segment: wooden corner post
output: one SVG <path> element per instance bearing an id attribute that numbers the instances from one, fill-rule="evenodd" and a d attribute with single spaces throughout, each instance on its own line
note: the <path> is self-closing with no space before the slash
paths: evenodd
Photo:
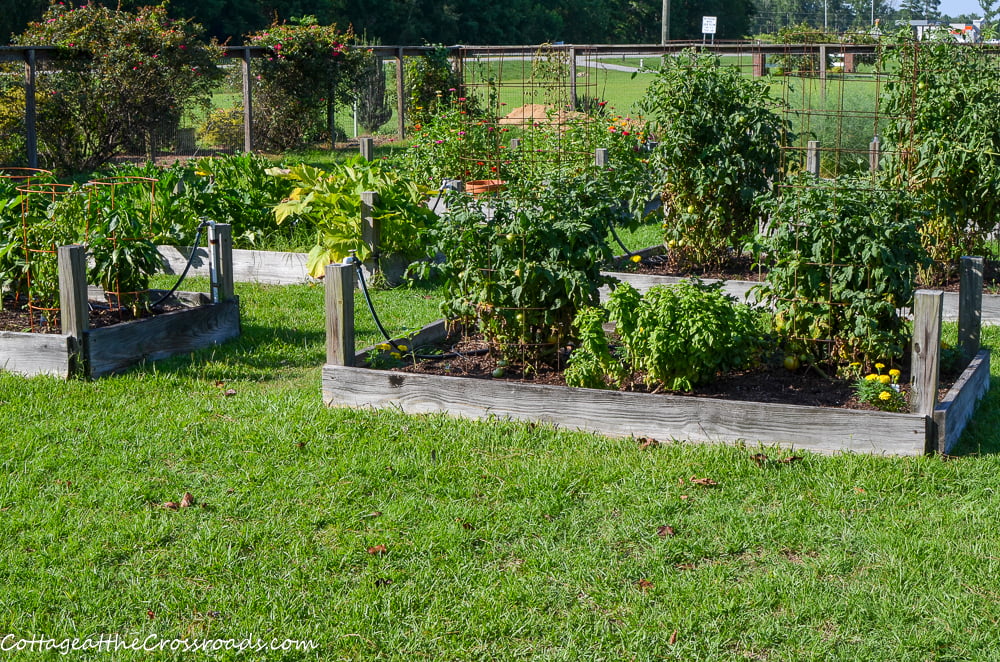
<path id="1" fill-rule="evenodd" d="M 807 142 L 806 157 L 806 170 L 814 175 L 814 176 L 819 177 L 820 173 L 820 145 L 819 141 L 812 140 Z"/>
<path id="2" fill-rule="evenodd" d="M 353 366 L 355 354 L 354 321 L 354 305 L 355 269 L 354 265 L 336 264 L 328 264 L 325 270 L 326 345 L 326 364 L 342 366 Z"/>
<path id="3" fill-rule="evenodd" d="M 373 270 L 377 271 L 379 267 L 380 249 L 380 235 L 381 231 L 380 222 L 374 215 L 374 210 L 379 204 L 379 194 L 374 191 L 366 191 L 361 193 L 362 241 L 370 248 L 373 264 Z"/>
<path id="4" fill-rule="evenodd" d="M 231 226 L 227 224 L 217 224 L 209 227 L 208 236 L 211 256 L 210 269 L 211 293 L 213 304 L 234 299 L 234 283 L 232 253 L 232 243 Z"/>
<path id="5" fill-rule="evenodd" d="M 971 361 L 976 355 L 980 348 L 982 297 L 984 266 L 984 261 L 982 257 L 971 257 L 965 256 L 960 259 L 960 282 L 959 303 L 958 342 L 965 361 Z"/>
<path id="6" fill-rule="evenodd" d="M 937 401 L 937 391 L 939 378 L 940 336 L 944 293 L 940 291 L 918 290 L 914 295 L 913 318 L 913 330 L 911 364 L 911 412 L 927 417 L 928 432 L 926 450 L 931 453 L 937 446 L 937 435 L 934 429 L 933 416 Z"/>
<path id="7" fill-rule="evenodd" d="M 86 271 L 86 249 L 81 245 L 59 246 L 57 251 L 60 297 L 60 321 L 62 333 L 82 340 L 83 333 L 89 328 L 88 293 Z"/>

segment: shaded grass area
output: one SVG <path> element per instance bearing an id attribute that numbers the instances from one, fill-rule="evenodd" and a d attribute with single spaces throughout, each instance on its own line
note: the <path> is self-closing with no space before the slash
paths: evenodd
<path id="1" fill-rule="evenodd" d="M 754 446 L 699 446 L 676 441 L 653 446 L 501 420 L 475 423 L 385 411 L 327 409 L 321 404 L 319 374 L 324 355 L 321 287 L 268 287 L 239 284 L 245 335 L 236 342 L 94 382 L 0 376 L 0 548 L 0 632 L 57 638 L 112 632 L 131 637 L 238 639 L 248 636 L 312 641 L 318 650 L 306 652 L 216 652 L 210 658 L 224 660 L 829 660 L 993 659 L 997 651 L 991 626 L 1000 616 L 997 546 L 998 390 L 995 386 L 963 445 L 977 455 L 955 460 L 802 454 Z M 429 288 L 376 292 L 378 310 L 393 331 L 435 318 L 439 293 Z M 359 299 L 358 346 L 379 339 Z M 90 651 L 70 654 L 73 659 L 134 659 L 139 655 Z M 161 506 L 189 491 L 195 506 L 172 511 Z M 26 659 L 64 659 L 60 654 L 25 654 Z M 164 652 L 157 659 L 190 659 L 190 654 Z M 985 339 L 996 346 L 998 332 L 990 327 Z"/>

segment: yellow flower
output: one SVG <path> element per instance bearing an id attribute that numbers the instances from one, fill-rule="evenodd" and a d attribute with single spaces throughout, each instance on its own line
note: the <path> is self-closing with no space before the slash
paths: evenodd
<path id="1" fill-rule="evenodd" d="M 865 379 L 869 381 L 873 381 L 878 380 L 878 375 L 877 375 L 873 373 L 865 376 Z"/>
<path id="2" fill-rule="evenodd" d="M 636 263 L 641 262 L 642 258 L 640 255 L 634 255 L 630 258 L 632 262 Z"/>
<path id="3" fill-rule="evenodd" d="M 898 369 L 892 369 L 889 371 L 889 375 L 893 377 L 898 377 L 901 375 L 901 371 Z"/>
<path id="4" fill-rule="evenodd" d="M 883 384 L 888 384 L 891 380 L 890 376 L 886 375 L 879 375 L 878 377 L 878 381 Z"/>
<path id="5" fill-rule="evenodd" d="M 881 370 L 885 368 L 885 364 L 881 363 L 877 363 L 876 362 L 875 367 L 877 370 Z"/>
<path id="6" fill-rule="evenodd" d="M 850 367 L 861 367 L 861 363 L 859 362 L 851 362 L 850 365 Z"/>
<path id="7" fill-rule="evenodd" d="M 397 352 L 391 352 L 390 355 L 393 358 L 397 358 L 395 359 L 401 358 L 401 354 Z"/>
<path id="8" fill-rule="evenodd" d="M 389 350 L 391 346 L 387 343 L 381 343 L 376 346 L 377 349 L 382 350 Z"/>
<path id="9" fill-rule="evenodd" d="M 891 399 L 892 395 L 889 391 L 883 391 L 878 395 L 879 399 L 883 401 L 887 401 Z"/>
<path id="10" fill-rule="evenodd" d="M 396 346 L 399 351 L 407 351 L 409 346 L 401 344 Z"/>

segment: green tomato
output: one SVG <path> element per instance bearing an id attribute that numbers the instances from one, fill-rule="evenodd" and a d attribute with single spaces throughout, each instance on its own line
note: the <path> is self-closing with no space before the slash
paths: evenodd
<path id="1" fill-rule="evenodd" d="M 492 372 L 492 376 L 495 378 L 501 378 L 505 376 L 505 371 L 503 367 L 496 367 Z"/>
<path id="2" fill-rule="evenodd" d="M 691 214 L 695 214 L 696 209 L 694 205 L 689 205 L 687 208 L 687 213 Z"/>
<path id="3" fill-rule="evenodd" d="M 799 357 L 793 354 L 785 356 L 783 363 L 784 367 L 788 370 L 793 372 L 799 369 L 800 365 L 801 365 Z"/>

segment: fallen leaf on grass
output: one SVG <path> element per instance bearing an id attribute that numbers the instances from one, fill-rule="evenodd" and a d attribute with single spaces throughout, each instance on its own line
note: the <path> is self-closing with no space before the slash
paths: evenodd
<path id="1" fill-rule="evenodd" d="M 374 511 L 360 517 L 363 518 L 371 518 L 380 517 L 383 513 L 380 511 Z"/>
<path id="2" fill-rule="evenodd" d="M 758 466 L 762 466 L 770 460 L 766 454 L 759 453 L 751 456 L 750 455 L 750 459 L 755 462 Z"/>
<path id="3" fill-rule="evenodd" d="M 175 502 L 169 501 L 162 504 L 162 507 L 175 510 L 179 508 L 180 506 L 181 505 Z"/>
<path id="4" fill-rule="evenodd" d="M 655 439 L 648 438 L 644 437 L 637 438 L 640 450 L 646 450 L 652 448 L 658 447 L 661 443 Z"/>
<path id="5" fill-rule="evenodd" d="M 690 497 L 688 495 L 684 494 L 683 494 L 678 497 L 682 500 L 686 500 Z"/>
<path id="6" fill-rule="evenodd" d="M 189 492 L 185 492 L 179 505 L 180 508 L 188 508 L 194 504 L 194 496 Z"/>
<path id="7" fill-rule="evenodd" d="M 671 635 L 669 639 L 669 644 L 672 645 L 676 644 L 677 640 L 677 636 L 678 634 L 677 630 L 674 630 Z"/>
<path id="8" fill-rule="evenodd" d="M 697 566 L 693 563 L 683 563 L 681 564 L 676 564 L 675 567 L 676 569 L 685 571 L 690 570 L 694 570 Z"/>
<path id="9" fill-rule="evenodd" d="M 804 458 L 800 456 L 789 456 L 780 460 L 781 463 L 789 464 L 800 461 Z"/>
<path id="10" fill-rule="evenodd" d="M 147 610 L 147 615 L 150 620 L 156 619 L 155 618 L 155 613 L 151 610 Z"/>
<path id="11" fill-rule="evenodd" d="M 376 579 L 374 583 L 375 587 L 384 587 L 393 584 L 393 580 L 388 578 L 380 578 Z"/>
<path id="12" fill-rule="evenodd" d="M 675 531 L 672 526 L 666 525 L 662 525 L 657 528 L 657 535 L 660 537 L 667 537 L 675 535 Z"/>
<path id="13" fill-rule="evenodd" d="M 372 546 L 367 548 L 367 552 L 371 555 L 382 555 L 387 553 L 387 548 L 383 543 L 378 545 Z"/>
<path id="14" fill-rule="evenodd" d="M 655 587 L 654 583 L 646 579 L 641 579 L 635 584 L 638 589 L 642 591 L 646 591 Z"/>
<path id="15" fill-rule="evenodd" d="M 238 392 L 234 389 L 230 388 L 231 389 L 227 389 L 224 393 L 224 396 L 229 397 L 235 396 Z"/>
<path id="16" fill-rule="evenodd" d="M 693 476 L 688 480 L 693 484 L 705 487 L 714 487 L 719 484 L 714 480 L 709 478 L 698 478 Z"/>

